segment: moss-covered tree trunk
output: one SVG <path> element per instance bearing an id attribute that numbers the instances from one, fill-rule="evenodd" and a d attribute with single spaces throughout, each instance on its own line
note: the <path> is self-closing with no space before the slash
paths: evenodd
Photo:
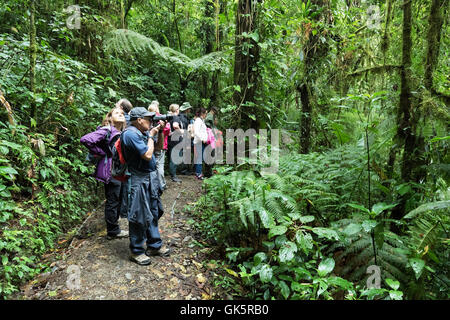
<path id="1" fill-rule="evenodd" d="M 440 47 L 440 36 L 442 28 L 443 22 L 443 17 L 441 11 L 441 5 L 444 9 L 448 4 L 448 0 L 433 0 L 431 4 L 429 19 L 429 27 L 427 35 L 427 52 L 425 64 L 425 69 L 424 84 L 427 89 L 431 91 L 433 86 L 433 73 L 437 63 Z"/>
<path id="2" fill-rule="evenodd" d="M 223 0 L 215 0 L 215 11 L 216 9 L 215 18 L 215 31 L 216 51 L 222 51 L 222 45 L 224 34 L 223 28 L 220 28 L 219 19 L 219 15 L 225 13 L 226 2 Z M 213 106 L 218 107 L 220 99 L 219 91 L 220 87 L 219 78 L 220 72 L 213 72 L 211 82 L 211 100 L 210 104 Z"/>
<path id="3" fill-rule="evenodd" d="M 204 0 L 204 17 L 202 21 L 201 29 L 201 33 L 203 38 L 204 48 L 203 54 L 205 55 L 213 52 L 214 48 L 215 32 L 214 24 L 214 20 L 215 6 L 213 2 L 209 0 Z M 206 74 L 202 74 L 202 97 L 206 99 L 211 98 L 214 93 L 210 91 L 208 86 L 210 77 L 210 75 Z"/>
<path id="4" fill-rule="evenodd" d="M 302 83 L 297 86 L 297 90 L 300 95 L 301 105 L 300 130 L 300 148 L 299 152 L 305 154 L 310 152 L 312 135 L 312 126 L 313 104 L 314 103 L 313 94 L 314 90 L 312 84 L 316 76 L 314 75 L 314 69 L 318 67 L 318 63 L 321 58 L 326 55 L 329 49 L 327 43 L 322 43 L 320 39 L 321 35 L 322 27 L 317 27 L 318 29 L 314 35 L 311 29 L 307 41 L 303 49 L 304 67 Z M 312 0 L 310 3 L 314 5 L 316 10 L 320 10 L 327 4 L 327 0 Z M 319 15 L 316 15 L 315 19 L 318 23 L 322 19 L 326 20 L 327 10 L 323 9 Z"/>
<path id="5" fill-rule="evenodd" d="M 252 128 L 257 129 L 258 123 L 255 117 L 255 110 L 254 106 L 259 79 L 258 63 L 260 55 L 260 48 L 255 40 L 257 28 L 258 6 L 258 1 L 252 0 L 239 0 L 237 6 L 236 21 L 235 44 L 234 75 L 234 84 L 236 88 L 233 95 L 233 103 L 238 107 L 237 120 L 237 124 L 244 128 Z"/>
<path id="6" fill-rule="evenodd" d="M 403 155 L 401 165 L 401 179 L 405 182 L 411 182 L 415 179 L 413 172 L 419 162 L 420 154 L 421 137 L 416 137 L 415 132 L 418 119 L 418 109 L 413 106 L 411 91 L 412 81 L 411 59 L 412 47 L 412 37 L 411 33 L 412 27 L 412 1 L 406 0 L 403 3 L 402 49 L 402 67 L 400 73 L 401 82 L 399 103 L 397 117 L 397 133 L 396 137 L 398 142 L 403 146 Z M 407 195 L 403 195 L 400 199 L 399 205 L 393 209 L 392 216 L 395 219 L 400 219 L 404 216 L 406 208 Z"/>
<path id="7" fill-rule="evenodd" d="M 36 8 L 35 0 L 30 0 L 29 4 L 30 12 L 30 29 L 29 33 L 30 43 L 30 50 L 29 48 L 30 56 L 29 77 L 29 81 L 30 91 L 32 95 L 31 102 L 31 116 L 35 121 L 37 117 L 37 108 L 34 96 L 35 92 L 35 72 L 37 55 L 36 36 L 35 16 Z"/>

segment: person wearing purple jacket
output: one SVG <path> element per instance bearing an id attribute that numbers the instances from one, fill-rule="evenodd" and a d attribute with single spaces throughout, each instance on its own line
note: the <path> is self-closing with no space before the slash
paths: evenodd
<path id="1" fill-rule="evenodd" d="M 107 238 L 110 239 L 128 237 L 128 232 L 120 229 L 118 221 L 119 219 L 121 198 L 120 198 L 121 182 L 115 179 L 111 176 L 112 155 L 111 149 L 115 142 L 120 136 L 121 131 L 125 128 L 125 119 L 123 109 L 116 107 L 108 112 L 103 121 L 101 126 L 98 127 L 96 131 L 87 134 L 80 139 L 80 142 L 88 148 L 90 153 L 99 158 L 94 175 L 95 179 L 105 184 L 105 196 L 106 200 L 105 207 L 105 217 L 107 232 Z"/>

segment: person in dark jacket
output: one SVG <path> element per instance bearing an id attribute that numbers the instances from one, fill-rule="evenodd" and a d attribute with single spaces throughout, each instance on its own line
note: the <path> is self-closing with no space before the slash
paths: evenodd
<path id="1" fill-rule="evenodd" d="M 165 123 L 160 123 L 160 126 L 151 129 L 152 117 L 156 114 L 141 107 L 136 107 L 131 110 L 130 115 L 131 124 L 122 134 L 121 139 L 123 146 L 123 154 L 128 165 L 130 176 L 128 181 L 129 185 L 128 204 L 128 213 L 131 255 L 130 260 L 140 265 L 147 265 L 151 263 L 149 256 L 159 255 L 162 256 L 167 256 L 171 250 L 164 246 L 158 228 L 158 221 L 163 213 L 161 203 L 158 203 L 160 186 L 156 171 L 156 162 L 153 154 L 154 150 L 154 140 L 160 129 L 164 128 Z M 144 249 L 144 243 L 148 245 Z"/>
<path id="2" fill-rule="evenodd" d="M 105 217 L 108 239 L 120 238 L 128 236 L 128 232 L 120 229 L 118 221 L 120 213 L 120 198 L 121 182 L 115 179 L 111 175 L 112 156 L 111 149 L 115 142 L 119 137 L 125 125 L 125 119 L 123 110 L 117 107 L 110 110 L 103 120 L 102 125 L 97 128 L 97 130 L 86 135 L 81 138 L 80 142 L 88 148 L 91 154 L 99 158 L 95 172 L 94 177 L 99 181 L 105 184 L 105 196 L 106 200 L 105 207 Z"/>
<path id="3" fill-rule="evenodd" d="M 194 120 L 192 119 L 191 114 L 192 107 L 189 102 L 184 102 L 180 107 L 179 119 L 183 126 L 189 133 L 184 135 L 184 139 L 188 140 L 182 142 L 186 145 L 185 151 L 189 154 L 189 158 L 192 158 L 193 142 L 193 135 L 192 133 Z M 192 163 L 182 163 L 180 167 L 180 173 L 184 175 L 190 175 L 194 173 Z"/>

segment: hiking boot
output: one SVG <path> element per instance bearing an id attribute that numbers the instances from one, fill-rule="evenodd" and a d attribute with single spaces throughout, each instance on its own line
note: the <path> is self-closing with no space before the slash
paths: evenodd
<path id="1" fill-rule="evenodd" d="M 174 182 L 180 183 L 183 181 L 177 177 L 173 177 L 170 179 Z"/>
<path id="2" fill-rule="evenodd" d="M 138 264 L 139 265 L 147 265 L 151 264 L 151 260 L 147 255 L 143 254 L 136 255 L 131 253 L 130 260 Z"/>
<path id="3" fill-rule="evenodd" d="M 162 247 L 158 249 L 148 248 L 147 249 L 145 253 L 148 256 L 159 256 L 166 257 L 170 255 L 170 249 L 166 246 L 162 246 Z"/>
<path id="4" fill-rule="evenodd" d="M 119 234 L 115 235 L 107 235 L 107 239 L 109 240 L 121 238 L 125 238 L 129 236 L 129 232 L 125 230 L 121 230 Z"/>

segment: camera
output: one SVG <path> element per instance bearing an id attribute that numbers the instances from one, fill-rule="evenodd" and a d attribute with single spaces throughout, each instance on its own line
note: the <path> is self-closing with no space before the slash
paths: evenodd
<path id="1" fill-rule="evenodd" d="M 173 119 L 173 115 L 168 115 L 168 114 L 166 115 L 154 115 L 152 118 L 152 127 L 154 127 L 159 126 L 159 122 L 160 120 L 165 121 L 171 121 Z"/>
<path id="2" fill-rule="evenodd" d="M 169 115 L 168 114 L 164 115 L 156 115 L 152 118 L 153 122 L 154 123 L 158 123 L 160 120 L 165 121 L 171 121 L 173 119 L 173 115 Z"/>

